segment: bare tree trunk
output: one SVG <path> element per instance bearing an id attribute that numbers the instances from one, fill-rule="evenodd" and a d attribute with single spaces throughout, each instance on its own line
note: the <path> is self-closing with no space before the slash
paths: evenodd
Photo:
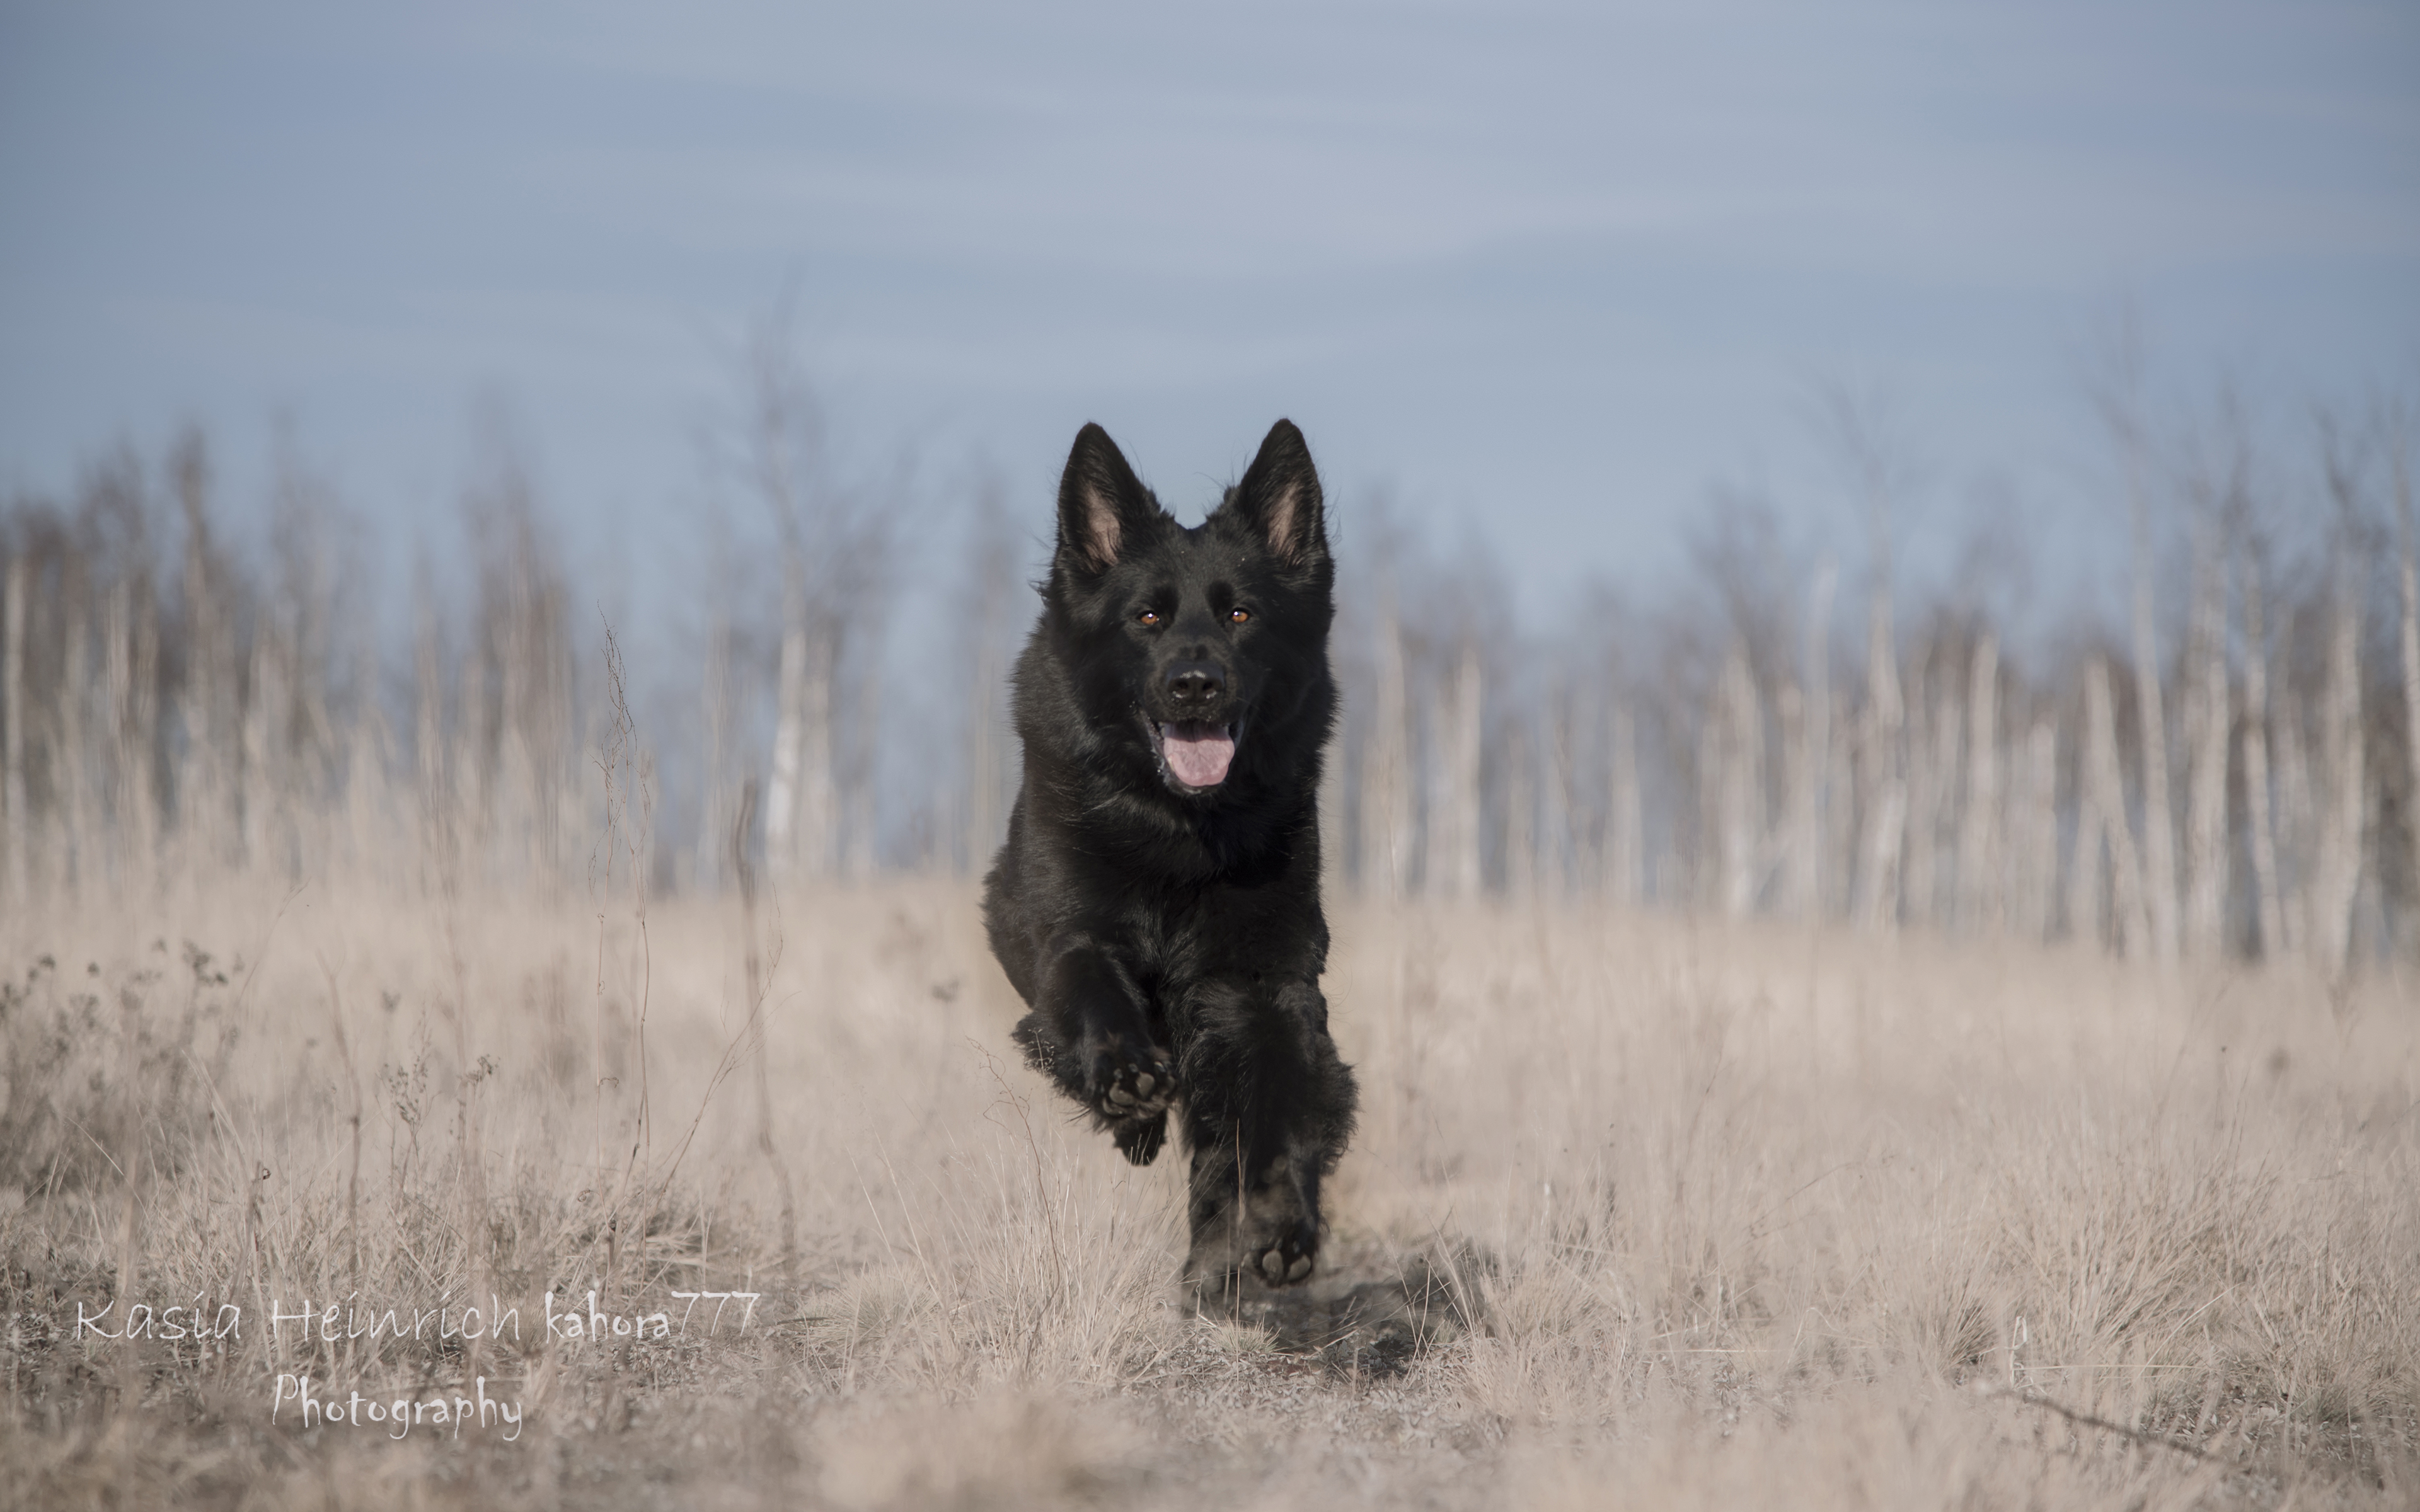
<path id="1" fill-rule="evenodd" d="M 1758 887 L 1758 861 L 1763 840 L 1762 720 L 1745 644 L 1735 640 L 1724 664 L 1710 721 L 1714 758 L 1699 778 L 1714 784 L 1717 796 L 1716 825 L 1720 906 L 1728 918 L 1745 918 L 1754 908 Z"/>
<path id="2" fill-rule="evenodd" d="M 1904 913 L 1907 923 L 1925 928 L 1939 923 L 1945 880 L 1942 840 L 1954 810 L 1962 721 L 1947 668 L 1941 663 L 1942 649 L 1937 640 L 1927 651 L 1909 742 L 1909 812 Z"/>
<path id="3" fill-rule="evenodd" d="M 2359 674 L 2359 613 L 2349 547 L 2339 546 L 2321 719 L 2322 804 L 2309 888 L 2311 918 L 2309 935 L 2316 963 L 2331 976 L 2341 976 L 2349 967 L 2353 910 L 2362 870 L 2362 836 L 2366 794 Z"/>
<path id="4" fill-rule="evenodd" d="M 475 643 L 464 651 L 458 676 L 452 757 L 448 764 L 454 811 L 453 859 L 459 877 L 480 884 L 491 880 L 495 771 L 490 756 L 490 731 L 488 719 L 487 658 Z"/>
<path id="5" fill-rule="evenodd" d="M 219 717 L 225 699 L 222 614 L 211 569 L 206 496 L 207 471 L 199 440 L 188 438 L 173 463 L 187 526 L 184 575 L 186 608 L 186 673 L 181 714 L 186 747 L 177 789 L 179 826 L 189 879 L 225 862 L 226 795 L 221 744 L 227 736 Z"/>
<path id="6" fill-rule="evenodd" d="M 2205 538 L 2218 527 L 2208 524 L 2197 557 L 2192 629 L 2189 637 L 2185 714 L 2188 763 L 2187 892 L 2184 923 L 2185 952 L 2200 960 L 2217 957 L 2224 949 L 2225 907 L 2229 880 L 2231 844 L 2227 825 L 2228 736 L 2232 711 L 2226 653 L 2227 578 L 2226 544 Z"/>
<path id="7" fill-rule="evenodd" d="M 1921 929 L 1932 925 L 1936 891 L 1935 836 L 1941 804 L 1934 742 L 1941 714 L 1937 680 L 1930 675 L 1930 652 L 1920 664 L 1907 719 L 1906 754 L 1907 824 L 1902 854 L 1901 922 L 1907 926 Z"/>
<path id="8" fill-rule="evenodd" d="M 718 612 L 708 632 L 706 663 L 701 691 L 704 748 L 700 800 L 700 823 L 692 863 L 692 887 L 703 894 L 719 894 L 734 838 L 729 777 L 732 716 L 730 689 L 731 625 L 727 615 Z"/>
<path id="9" fill-rule="evenodd" d="M 1806 686 L 1798 753 L 1792 768 L 1792 876 L 1790 889 L 1791 905 L 1797 918 L 1811 921 L 1823 917 L 1827 847 L 1826 814 L 1836 770 L 1832 759 L 1834 720 L 1829 682 L 1831 613 L 1837 575 L 1828 560 L 1819 566 L 1810 589 L 1803 651 Z"/>
<path id="10" fill-rule="evenodd" d="M 524 538 L 515 541 L 505 578 L 502 612 L 491 625 L 500 690 L 494 779 L 489 792 L 489 812 L 492 831 L 499 841 L 497 860 L 506 884 L 533 885 L 544 874 L 537 758 L 531 740 L 536 714 L 532 700 L 544 680 L 540 666 L 542 640 L 535 623 L 535 588 Z M 507 518 L 506 527 L 519 534 L 526 520 Z"/>
<path id="11" fill-rule="evenodd" d="M 866 882 L 876 873 L 878 858 L 876 788 L 876 753 L 879 729 L 881 677 L 871 667 L 857 683 L 846 797 L 845 873 L 852 882 Z M 839 800 L 839 787 L 835 781 L 835 799 Z"/>
<path id="12" fill-rule="evenodd" d="M 1541 888 L 1550 897 L 1559 898 L 1568 893 L 1575 845 L 1575 784 L 1573 699 L 1568 686 L 1559 691 L 1548 712 L 1547 768 L 1542 784 L 1543 810 L 1540 823 L 1539 878 Z"/>
<path id="13" fill-rule="evenodd" d="M 1645 852 L 1642 799 L 1634 717 L 1626 702 L 1617 702 L 1611 713 L 1611 750 L 1606 839 L 1605 848 L 1607 897 L 1617 906 L 1636 907 L 1643 899 Z"/>
<path id="14" fill-rule="evenodd" d="M 1825 748 L 1825 766 L 1829 779 L 1818 790 L 1823 840 L 1823 859 L 1819 871 L 1818 909 L 1823 915 L 1851 918 L 1857 904 L 1858 852 L 1862 838 L 1859 799 L 1857 749 L 1863 720 L 1841 717 L 1836 706 Z"/>
<path id="15" fill-rule="evenodd" d="M 2093 944 L 2106 944 L 2117 931 L 2108 916 L 2110 860 L 2108 800 L 2101 769 L 2101 744 L 2116 745 L 2108 731 L 2108 687 L 2097 655 L 2084 674 L 2084 729 L 2076 739 L 2076 843 L 2067 864 L 2067 934 Z M 2113 751 L 2109 767 L 2118 764 Z"/>
<path id="16" fill-rule="evenodd" d="M 2289 685 L 2277 688 L 2280 705 L 2273 720 L 2277 755 L 2277 821 L 2281 878 L 2281 903 L 2288 948 L 2299 954 L 2310 953 L 2312 919 L 2311 888 L 2315 878 L 2321 826 L 2315 779 L 2312 771 L 2305 714 Z"/>
<path id="17" fill-rule="evenodd" d="M 1440 746 L 1437 799 L 1431 811 L 1430 891 L 1453 900 L 1477 897 L 1481 886 L 1480 813 L 1481 787 L 1482 672 L 1476 638 L 1466 637 L 1458 662 L 1448 677 L 1438 706 Z"/>
<path id="18" fill-rule="evenodd" d="M 2257 556 L 2247 556 L 2244 578 L 2245 687 L 2244 694 L 2244 759 L 2247 810 L 2261 955 L 2264 959 L 2276 960 L 2289 949 L 2281 888 L 2270 772 L 2270 717 L 2267 692 L 2270 654 L 2265 632 L 2263 586 Z"/>
<path id="19" fill-rule="evenodd" d="M 1372 717 L 1363 749 L 1359 871 L 1362 888 L 1373 896 L 1394 902 L 1410 895 L 1414 849 L 1407 688 L 1401 637 L 1390 591 L 1383 591 L 1375 641 L 1376 674 Z"/>
<path id="20" fill-rule="evenodd" d="M 420 587 L 414 658 L 414 749 L 419 807 L 423 891 L 433 894 L 443 890 L 455 866 L 456 819 L 453 797 L 447 779 L 442 659 L 435 609 L 425 582 Z"/>
<path id="21" fill-rule="evenodd" d="M 1775 839 L 1776 853 L 1772 860 L 1778 878 L 1779 906 L 1788 918 L 1808 919 L 1814 918 L 1811 901 L 1821 830 L 1815 815 L 1814 754 L 1810 747 L 1804 697 L 1796 681 L 1784 681 L 1776 691 L 1776 712 L 1779 730 L 1783 811 Z"/>
<path id="22" fill-rule="evenodd" d="M 116 868 L 120 887 L 131 893 L 146 880 L 138 822 L 140 777 L 145 768 L 145 748 L 135 735 L 132 609 L 132 580 L 122 578 L 111 590 L 104 610 L 103 643 L 103 695 L 106 713 L 110 802 L 116 827 Z"/>
<path id="23" fill-rule="evenodd" d="M 1536 803 L 1532 759 L 1525 731 L 1517 722 L 1511 731 L 1503 752 L 1506 773 L 1503 860 L 1506 897 L 1525 903 L 1534 897 L 1536 877 Z"/>
<path id="24" fill-rule="evenodd" d="M 360 647 L 355 676 L 354 711 L 346 748 L 345 792 L 351 865 L 358 882 L 374 878 L 392 852 L 392 825 L 390 809 L 388 726 L 378 692 L 375 653 L 365 640 Z"/>
<path id="25" fill-rule="evenodd" d="M 2115 893 L 2115 912 L 2124 953 L 2132 957 L 2157 952 L 2143 882 L 2143 871 L 2127 817 L 2122 775 L 2119 765 L 2106 662 L 2095 656 L 2086 672 L 2086 803 L 2109 849 Z"/>
<path id="26" fill-rule="evenodd" d="M 1857 919 L 1868 929 L 1890 931 L 1897 929 L 1900 913 L 1901 864 L 1909 800 L 1904 764 L 1904 711 L 1893 637 L 1890 595 L 1886 580 L 1876 583 L 1869 612 L 1867 705 L 1860 762 L 1866 825 L 1858 884 Z"/>
<path id="27" fill-rule="evenodd" d="M 89 583 L 72 579 L 64 585 L 62 678 L 54 724 L 57 758 L 53 764 L 53 788 L 61 810 L 64 843 L 61 857 L 73 896 L 81 902 L 97 896 L 96 884 L 105 882 L 96 862 L 101 849 L 93 783 L 94 755 L 89 716 L 91 679 L 90 669 Z"/>
<path id="28" fill-rule="evenodd" d="M 2059 820 L 2056 803 L 2057 765 L 2055 725 L 2049 719 L 2037 719 L 2030 727 L 2023 751 L 2019 779 L 2010 795 L 2013 811 L 2010 825 L 2014 852 L 2010 878 L 2011 907 L 2010 923 L 2018 937 L 2044 944 L 2051 938 L 2056 912 L 2058 876 Z"/>
<path id="29" fill-rule="evenodd" d="M 785 562 L 782 640 L 776 674 L 776 718 L 770 777 L 766 807 L 766 841 L 768 870 L 776 887 L 788 887 L 802 870 L 799 828 L 807 696 L 809 640 L 803 563 L 794 548 Z"/>
<path id="30" fill-rule="evenodd" d="M 835 651 L 829 626 L 820 626 L 808 642 L 805 677 L 801 692 L 798 775 L 797 847 L 799 873 L 821 879 L 832 874 L 839 817 L 835 714 Z"/>
<path id="31" fill-rule="evenodd" d="M 279 807 L 286 779 L 280 748 L 288 726 L 283 661 L 278 635 L 262 615 L 255 626 L 248 693 L 240 723 L 241 757 L 240 782 L 244 866 L 252 872 L 282 873 L 285 870 L 274 810 Z"/>
<path id="32" fill-rule="evenodd" d="M 2000 787 L 1997 703 L 1998 651 L 1996 637 L 1987 630 L 1978 640 L 1968 675 L 1966 788 L 1958 847 L 1958 923 L 1962 933 L 1996 933 L 2005 927 L 2005 886 L 2000 823 L 2003 802 Z"/>
<path id="33" fill-rule="evenodd" d="M 2143 852 L 2143 880 L 2149 928 L 2150 954 L 2162 961 L 2175 957 L 2178 938 L 2177 872 L 2161 669 L 2157 653 L 2148 506 L 2141 472 L 2139 447 L 2130 445 L 2126 461 L 2134 521 L 2134 577 L 2133 612 L 2133 658 L 2137 676 L 2138 713 L 2144 774 L 2145 826 Z M 2118 813 L 2118 827 L 2126 828 L 2122 809 Z"/>

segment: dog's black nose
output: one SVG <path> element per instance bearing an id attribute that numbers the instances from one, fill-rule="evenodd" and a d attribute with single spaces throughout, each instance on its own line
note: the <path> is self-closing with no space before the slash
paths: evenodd
<path id="1" fill-rule="evenodd" d="M 1196 661 L 1176 664 L 1170 671 L 1168 690 L 1172 704 L 1180 711 L 1207 710 L 1223 696 L 1225 683 L 1222 671 L 1212 663 Z"/>

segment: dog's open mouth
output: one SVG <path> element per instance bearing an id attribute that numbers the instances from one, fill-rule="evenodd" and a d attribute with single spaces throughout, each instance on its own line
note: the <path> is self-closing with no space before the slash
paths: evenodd
<path id="1" fill-rule="evenodd" d="M 1217 787 L 1226 779 L 1235 750 L 1237 727 L 1233 723 L 1217 724 L 1205 721 L 1154 721 L 1152 727 L 1164 766 L 1176 782 L 1187 788 L 1198 790 Z"/>

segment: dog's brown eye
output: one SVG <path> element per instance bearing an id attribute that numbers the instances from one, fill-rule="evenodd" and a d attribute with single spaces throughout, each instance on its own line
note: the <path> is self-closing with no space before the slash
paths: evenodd
<path id="1" fill-rule="evenodd" d="M 1140 611 L 1137 616 L 1137 622 L 1145 626 L 1156 626 L 1162 618 L 1156 609 L 1146 609 Z"/>
<path id="2" fill-rule="evenodd" d="M 1249 610 L 1238 605 L 1231 610 L 1230 618 L 1233 623 L 1241 624 L 1248 622 L 1251 617 Z"/>

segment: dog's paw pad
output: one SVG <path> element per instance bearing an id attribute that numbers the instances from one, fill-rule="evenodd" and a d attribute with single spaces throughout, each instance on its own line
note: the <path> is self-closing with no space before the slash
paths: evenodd
<path id="1" fill-rule="evenodd" d="M 1113 1057 L 1106 1057 L 1099 1078 L 1096 1105 L 1101 1113 L 1113 1121 L 1157 1119 L 1170 1105 L 1175 1090 L 1174 1077 L 1166 1060 L 1156 1056 L 1147 1061 Z"/>
<path id="2" fill-rule="evenodd" d="M 1315 1268 L 1315 1242 L 1299 1233 L 1288 1233 L 1267 1242 L 1266 1248 L 1247 1252 L 1243 1268 L 1256 1280 L 1272 1289 L 1299 1284 L 1310 1276 Z"/>

